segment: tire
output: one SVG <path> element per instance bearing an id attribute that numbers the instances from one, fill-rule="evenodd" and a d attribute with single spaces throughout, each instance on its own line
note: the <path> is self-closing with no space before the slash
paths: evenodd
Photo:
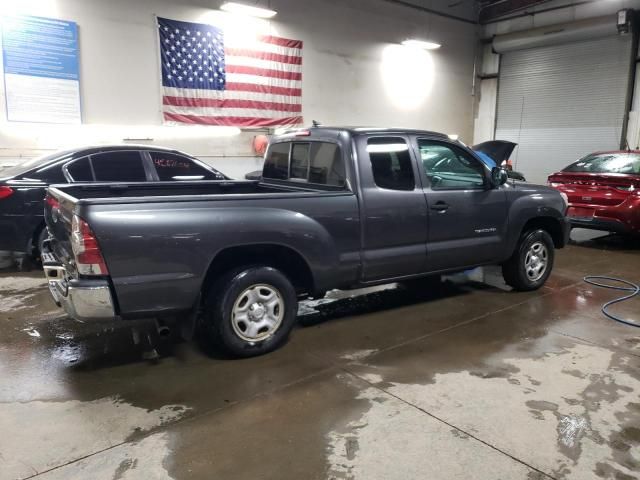
<path id="1" fill-rule="evenodd" d="M 526 232 L 521 236 L 513 254 L 502 266 L 503 277 L 506 283 L 518 291 L 531 291 L 539 289 L 545 283 L 551 272 L 554 260 L 554 244 L 550 235 L 545 230 L 539 229 Z"/>
<path id="2" fill-rule="evenodd" d="M 36 239 L 36 245 L 34 246 L 34 250 L 33 255 L 36 259 L 41 257 L 41 253 L 43 248 L 43 243 L 48 237 L 48 230 L 45 224 L 39 232 Z"/>
<path id="3" fill-rule="evenodd" d="M 233 270 L 220 278 L 207 293 L 204 304 L 203 321 L 209 340 L 215 347 L 235 357 L 249 357 L 265 354 L 278 348 L 285 342 L 295 323 L 297 312 L 297 297 L 294 287 L 286 276 L 275 268 L 263 266 L 251 266 Z"/>

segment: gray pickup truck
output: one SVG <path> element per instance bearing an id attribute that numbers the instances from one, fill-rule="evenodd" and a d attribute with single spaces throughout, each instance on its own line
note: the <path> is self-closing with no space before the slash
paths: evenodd
<path id="1" fill-rule="evenodd" d="M 426 277 L 488 264 L 501 264 L 506 282 L 518 291 L 541 288 L 551 272 L 555 249 L 564 247 L 570 228 L 565 216 L 567 201 L 556 189 L 509 181 L 503 169 L 489 170 L 473 151 L 441 134 L 425 131 L 394 129 L 318 127 L 293 131 L 271 138 L 261 181 L 223 181 L 174 183 L 78 184 L 49 187 L 45 205 L 45 217 L 50 236 L 45 245 L 44 268 L 53 298 L 74 318 L 87 321 L 104 320 L 198 318 L 211 341 L 233 355 L 248 356 L 269 352 L 284 343 L 295 322 L 299 298 L 320 297 L 329 289 L 346 289 Z"/>

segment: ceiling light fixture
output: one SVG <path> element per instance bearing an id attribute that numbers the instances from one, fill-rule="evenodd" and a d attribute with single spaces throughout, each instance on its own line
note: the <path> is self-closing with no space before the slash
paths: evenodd
<path id="1" fill-rule="evenodd" d="M 402 42 L 402 45 L 419 48 L 427 50 L 433 50 L 441 48 L 441 44 L 430 41 L 415 39 L 407 39 Z"/>
<path id="2" fill-rule="evenodd" d="M 278 13 L 275 11 L 270 9 L 253 6 L 235 2 L 224 2 L 220 7 L 220 9 L 227 12 L 246 15 L 261 18 L 270 18 L 274 17 Z"/>

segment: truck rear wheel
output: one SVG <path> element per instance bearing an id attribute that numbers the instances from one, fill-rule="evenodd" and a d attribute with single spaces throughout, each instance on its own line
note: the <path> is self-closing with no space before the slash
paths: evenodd
<path id="1" fill-rule="evenodd" d="M 538 289 L 545 283 L 551 272 L 554 260 L 554 243 L 549 233 L 541 229 L 525 232 L 521 237 L 511 258 L 502 265 L 503 276 L 506 283 L 518 291 L 530 291 Z"/>
<path id="2" fill-rule="evenodd" d="M 212 287 L 206 296 L 203 319 L 210 341 L 217 347 L 229 354 L 239 357 L 248 357 L 264 354 L 276 349 L 284 343 L 295 323 L 297 312 L 297 297 L 294 287 L 283 273 L 271 267 L 261 266 L 253 266 L 236 269 L 221 277 Z"/>

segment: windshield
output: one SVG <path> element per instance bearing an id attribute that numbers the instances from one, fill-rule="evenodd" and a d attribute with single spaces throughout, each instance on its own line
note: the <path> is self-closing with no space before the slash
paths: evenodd
<path id="1" fill-rule="evenodd" d="M 640 174 L 640 154 L 636 153 L 631 153 L 621 152 L 619 153 L 612 153 L 592 154 L 585 157 L 570 165 L 562 171 L 566 172 L 611 173 L 636 174 Z"/>

